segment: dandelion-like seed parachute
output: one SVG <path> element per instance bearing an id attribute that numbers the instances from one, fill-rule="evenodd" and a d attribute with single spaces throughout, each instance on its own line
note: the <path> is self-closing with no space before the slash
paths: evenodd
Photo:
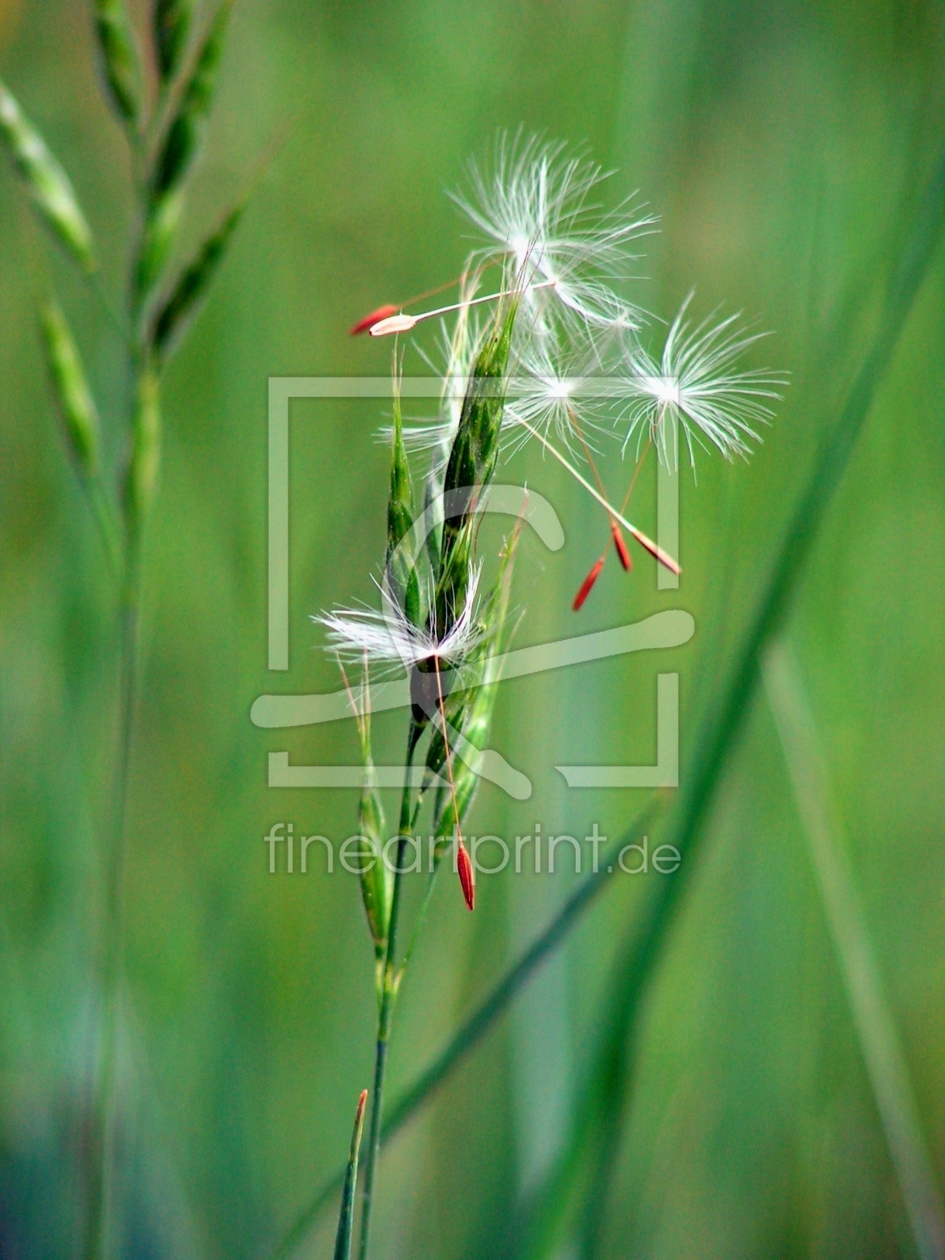
<path id="1" fill-rule="evenodd" d="M 784 377 L 765 369 L 738 370 L 736 364 L 745 351 L 768 334 L 739 331 L 736 314 L 716 323 L 711 315 L 694 327 L 687 318 L 691 292 L 671 325 L 658 361 L 637 343 L 627 350 L 628 394 L 621 415 L 625 450 L 636 434 L 637 452 L 646 439 L 651 439 L 663 464 L 674 471 L 678 464 L 678 429 L 684 433 L 691 466 L 695 468 L 695 445 L 716 447 L 726 460 L 748 456 L 751 441 L 760 441 L 758 427 L 769 422 L 773 413 L 770 404 L 781 397 L 779 390 L 787 383 Z"/>
<path id="2" fill-rule="evenodd" d="M 573 454 L 589 455 L 600 435 L 612 435 L 612 426 L 607 420 L 612 401 L 598 385 L 598 380 L 606 371 L 607 340 L 600 331 L 582 327 L 566 338 L 557 328 L 527 338 L 509 379 L 505 410 L 504 445 L 510 453 L 518 450 L 535 436 L 546 439 L 555 437 Z"/>
<path id="3" fill-rule="evenodd" d="M 344 608 L 312 618 L 327 628 L 329 645 L 341 660 L 356 663 L 366 660 L 383 668 L 402 668 L 408 671 L 434 658 L 445 668 L 456 668 L 467 662 L 473 651 L 483 643 L 487 635 L 478 616 L 478 594 L 481 569 L 470 564 L 463 603 L 449 626 L 439 632 L 434 624 L 435 606 L 431 606 L 428 616 L 418 625 L 409 617 L 387 572 L 376 584 L 382 596 L 382 608 L 358 607 Z"/>
<path id="4" fill-rule="evenodd" d="M 469 165 L 469 194 L 452 194 L 455 202 L 490 241 L 473 256 L 481 261 L 503 261 L 509 274 L 519 277 L 526 309 L 542 317 L 556 310 L 593 326 L 634 328 L 642 324 L 643 312 L 617 295 L 612 283 L 633 278 L 631 242 L 655 229 L 656 220 L 627 200 L 610 212 L 603 212 L 591 198 L 609 174 L 580 154 L 567 156 L 565 145 L 532 137 L 523 141 L 520 132 L 515 138 L 499 137 L 490 170 L 473 161 Z M 528 288 L 543 281 L 554 286 L 531 294 Z"/>

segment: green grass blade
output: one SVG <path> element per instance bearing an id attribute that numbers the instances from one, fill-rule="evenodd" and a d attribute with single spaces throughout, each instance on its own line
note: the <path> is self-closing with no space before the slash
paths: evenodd
<path id="1" fill-rule="evenodd" d="M 349 1260 L 352 1240 L 355 1191 L 357 1180 L 359 1154 L 363 1128 L 365 1106 L 368 1094 L 368 1090 L 363 1090 L 360 1096 L 356 1111 L 347 1166 L 345 1171 L 334 1255 L 334 1260 Z"/>
<path id="2" fill-rule="evenodd" d="M 694 865 L 702 827 L 729 752 L 756 688 L 761 653 L 779 631 L 828 505 L 842 477 L 915 298 L 939 242 L 945 211 L 945 160 L 943 156 L 917 209 L 902 253 L 894 269 L 876 332 L 836 422 L 825 431 L 806 485 L 791 516 L 765 586 L 728 677 L 697 736 L 667 837 L 686 858 L 674 878 L 658 882 L 630 935 L 610 990 L 618 997 L 606 1026 L 569 1141 L 547 1180 L 524 1253 L 532 1260 L 546 1256 L 564 1231 L 576 1184 L 585 1173 L 588 1187 L 582 1227 L 584 1257 L 593 1257 L 599 1250 L 609 1182 L 630 1091 L 629 1073 L 634 1027 L 648 981 L 653 974 Z M 592 1141 L 591 1169 L 583 1168 Z"/>
<path id="3" fill-rule="evenodd" d="M 689 785 L 674 814 L 671 841 L 691 854 L 672 880 L 662 880 L 636 925 L 618 967 L 620 1001 L 605 1031 L 594 1074 L 598 1082 L 618 1082 L 615 1094 L 605 1095 L 607 1118 L 601 1130 L 617 1134 L 625 1098 L 628 1033 L 642 997 L 643 983 L 656 961 L 689 867 L 696 837 L 728 752 L 755 689 L 759 653 L 778 628 L 824 512 L 844 470 L 917 291 L 931 261 L 945 215 L 945 163 L 943 159 L 924 198 L 891 283 L 879 329 L 835 426 L 825 435 L 808 482 L 789 523 L 766 586 L 718 705 L 704 722 L 685 780 Z M 394 1105 L 382 1129 L 386 1141 L 403 1126 L 489 1028 L 548 955 L 560 944 L 582 913 L 607 884 L 601 876 L 586 876 L 536 942 L 497 984 L 432 1065 Z M 339 1172 L 300 1213 L 272 1253 L 272 1260 L 285 1260 L 305 1236 L 338 1186 Z M 578 1145 L 583 1151 L 594 1116 L 601 1114 L 594 1100 L 603 1092 L 598 1088 L 576 1112 L 580 1117 L 568 1149 L 547 1184 L 567 1181 L 561 1171 Z M 654 799 L 611 850 L 614 854 L 656 816 L 663 802 Z"/>
<path id="4" fill-rule="evenodd" d="M 17 101 L 0 79 L 0 140 L 5 144 L 13 163 L 31 198 L 36 212 L 81 268 L 87 272 L 93 270 L 95 262 L 92 234 L 68 176 L 46 145 L 40 134 L 23 113 Z"/>
<path id="5" fill-rule="evenodd" d="M 780 641 L 766 652 L 762 670 L 766 693 L 780 737 L 794 793 L 863 1056 L 921 1260 L 942 1260 L 945 1255 L 945 1216 L 922 1133 L 917 1107 L 893 1018 L 883 990 L 831 796 L 821 750 L 805 690 L 790 650 Z"/>

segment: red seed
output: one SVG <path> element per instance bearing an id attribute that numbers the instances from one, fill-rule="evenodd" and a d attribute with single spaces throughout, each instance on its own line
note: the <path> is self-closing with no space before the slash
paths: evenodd
<path id="1" fill-rule="evenodd" d="M 622 533 L 616 521 L 611 520 L 611 530 L 616 551 L 623 569 L 628 572 L 632 570 L 632 560 Z"/>
<path id="2" fill-rule="evenodd" d="M 662 564 L 672 572 L 677 575 L 681 574 L 681 568 L 678 563 L 654 542 L 639 530 L 635 530 L 633 534 L 634 538 Z"/>
<path id="3" fill-rule="evenodd" d="M 464 898 L 467 906 L 470 911 L 474 910 L 475 900 L 475 892 L 474 873 L 470 857 L 463 843 L 459 840 L 457 856 L 457 867 Z"/>
<path id="4" fill-rule="evenodd" d="M 352 326 L 348 334 L 354 336 L 367 331 L 382 320 L 390 317 L 398 312 L 399 308 L 395 305 L 387 304 L 376 309 Z"/>
<path id="5" fill-rule="evenodd" d="M 595 583 L 604 565 L 605 559 L 603 555 L 595 564 L 583 582 L 573 602 L 572 607 L 574 612 L 578 612 L 583 605 Z"/>

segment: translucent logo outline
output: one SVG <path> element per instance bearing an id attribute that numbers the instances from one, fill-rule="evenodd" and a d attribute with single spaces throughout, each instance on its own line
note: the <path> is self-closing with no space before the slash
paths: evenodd
<path id="1" fill-rule="evenodd" d="M 268 669 L 278 672 L 289 669 L 289 454 L 290 404 L 293 399 L 391 399 L 390 377 L 277 377 L 269 378 L 268 405 Z M 694 619 L 682 610 L 665 610 L 641 622 L 503 654 L 501 679 L 639 650 L 680 646 L 694 634 Z M 556 766 L 570 787 L 678 787 L 679 752 L 678 672 L 657 675 L 657 761 L 655 765 Z M 274 730 L 352 717 L 349 697 L 343 689 L 332 693 L 305 695 L 269 694 L 258 697 L 251 708 L 251 720 L 258 726 Z M 359 787 L 364 780 L 361 766 L 290 765 L 288 751 L 269 752 L 269 787 Z M 678 478 L 659 463 L 657 493 L 657 541 L 661 548 L 679 557 Z M 482 751 L 476 770 L 519 800 L 529 798 L 532 784 L 493 751 Z M 531 491 L 529 497 L 545 521 L 532 520 L 541 539 L 555 551 L 563 544 L 564 536 L 551 505 Z M 372 710 L 409 705 L 409 679 L 381 683 L 372 688 Z M 410 377 L 401 380 L 401 398 L 440 400 L 443 382 L 435 378 Z M 403 786 L 404 766 L 380 766 L 375 768 L 379 786 Z M 658 564 L 657 585 L 660 590 L 678 588 L 678 576 Z M 519 495 L 520 508 L 527 499 L 522 488 L 506 486 L 492 490 Z M 605 393 L 609 382 L 602 377 L 594 384 Z M 507 503 L 492 510 L 515 510 Z M 547 511 L 555 518 L 549 526 Z"/>

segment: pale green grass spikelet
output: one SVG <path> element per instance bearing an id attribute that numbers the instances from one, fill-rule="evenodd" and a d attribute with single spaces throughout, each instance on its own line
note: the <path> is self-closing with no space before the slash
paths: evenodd
<path id="1" fill-rule="evenodd" d="M 99 434 L 99 419 L 97 409 L 86 379 L 79 352 L 63 312 L 55 300 L 50 300 L 42 309 L 40 318 L 42 338 L 53 388 L 69 446 L 81 470 L 87 474 L 96 472 L 98 462 Z"/>
<path id="2" fill-rule="evenodd" d="M 223 0 L 206 31 L 195 58 L 192 70 L 184 85 L 177 108 L 169 124 L 155 167 L 153 185 L 153 198 L 155 202 L 173 190 L 184 178 L 196 154 L 202 126 L 210 110 L 216 86 L 217 73 L 222 54 L 225 35 L 233 0 Z"/>
<path id="3" fill-rule="evenodd" d="M 198 310 L 221 263 L 246 207 L 246 202 L 243 198 L 228 212 L 197 249 L 191 260 L 182 270 L 164 298 L 158 305 L 151 322 L 151 346 L 159 364 L 165 362 L 187 326 Z"/>
<path id="4" fill-rule="evenodd" d="M 91 271 L 95 265 L 92 234 L 68 176 L 47 147 L 40 134 L 24 115 L 15 99 L 0 80 L 0 134 L 29 193 L 38 214 L 83 270 Z"/>
<path id="5" fill-rule="evenodd" d="M 141 111 L 141 65 L 124 0 L 94 0 L 94 20 L 104 76 L 112 103 L 120 118 L 134 128 L 137 124 Z"/>

